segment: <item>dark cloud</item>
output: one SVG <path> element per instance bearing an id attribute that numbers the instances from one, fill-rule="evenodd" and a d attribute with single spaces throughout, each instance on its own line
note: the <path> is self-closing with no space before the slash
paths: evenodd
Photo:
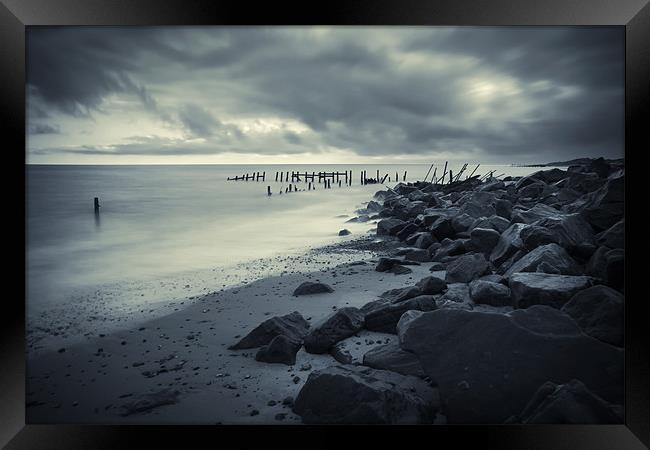
<path id="1" fill-rule="evenodd" d="M 30 102 L 39 105 L 38 114 L 82 116 L 101 111 L 112 94 L 126 95 L 138 100 L 144 111 L 155 114 L 168 126 L 182 128 L 188 137 L 209 140 L 204 149 L 180 142 L 164 149 L 165 154 L 184 154 L 199 151 L 277 154 L 278 146 L 264 146 L 264 139 L 227 121 L 269 117 L 303 124 L 308 134 L 282 129 L 277 141 L 287 153 L 317 151 L 315 146 L 346 149 L 361 155 L 430 155 L 436 152 L 466 152 L 474 157 L 495 160 L 553 160 L 593 155 L 619 157 L 623 150 L 624 40 L 622 27 L 371 28 L 279 28 L 158 27 L 152 28 L 35 28 L 28 32 L 28 78 Z M 115 141 L 116 154 L 138 151 L 151 155 L 155 148 Z"/>

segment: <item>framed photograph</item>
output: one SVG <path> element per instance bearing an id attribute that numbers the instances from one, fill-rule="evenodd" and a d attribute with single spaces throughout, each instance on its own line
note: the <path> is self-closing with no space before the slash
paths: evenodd
<path id="1" fill-rule="evenodd" d="M 268 434 L 306 432 L 337 440 L 339 435 L 412 436 L 451 444 L 497 448 L 648 448 L 650 358 L 628 250 L 626 171 L 637 172 L 649 132 L 640 118 L 648 103 L 650 8 L 644 1 L 551 3 L 519 2 L 385 2 L 323 5 L 317 14 L 282 6 L 256 11 L 233 2 L 2 1 L 3 121 L 8 127 L 11 180 L 6 220 L 18 229 L 7 237 L 13 245 L 3 330 L 1 444 L 9 448 L 80 448 L 171 447 L 236 433 L 243 441 Z"/>

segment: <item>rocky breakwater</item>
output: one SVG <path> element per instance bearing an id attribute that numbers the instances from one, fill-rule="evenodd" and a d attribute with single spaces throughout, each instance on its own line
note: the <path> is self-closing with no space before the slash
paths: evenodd
<path id="1" fill-rule="evenodd" d="M 481 180 L 478 176 L 446 184 L 425 182 L 403 183 L 376 193 L 372 205 L 378 235 L 404 243 L 393 256 L 381 259 L 375 270 L 405 276 L 409 265 L 430 265 L 431 275 L 412 285 L 387 291 L 361 308 L 347 308 L 323 319 L 301 337 L 310 353 L 330 352 L 334 344 L 361 329 L 396 334 L 398 340 L 372 348 L 363 358 L 361 365 L 337 364 L 311 373 L 299 394 L 294 410 L 307 423 L 614 423 L 622 423 L 624 344 L 623 340 L 624 266 L 624 169 L 599 159 L 564 170 L 553 168 L 522 177 Z"/>

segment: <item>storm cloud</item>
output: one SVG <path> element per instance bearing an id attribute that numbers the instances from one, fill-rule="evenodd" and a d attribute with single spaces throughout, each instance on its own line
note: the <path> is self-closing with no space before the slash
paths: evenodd
<path id="1" fill-rule="evenodd" d="M 621 27 L 384 28 L 380 27 L 269 27 L 37 28 L 28 30 L 28 130 L 61 129 L 61 133 L 45 138 L 36 133 L 29 141 L 28 155 L 54 159 L 57 154 L 110 155 L 118 160 L 121 155 L 166 156 L 238 154 L 245 155 L 312 155 L 316 159 L 329 152 L 377 158 L 401 157 L 417 161 L 441 157 L 497 162 L 541 162 L 587 156 L 621 157 L 623 153 L 624 35 Z"/>

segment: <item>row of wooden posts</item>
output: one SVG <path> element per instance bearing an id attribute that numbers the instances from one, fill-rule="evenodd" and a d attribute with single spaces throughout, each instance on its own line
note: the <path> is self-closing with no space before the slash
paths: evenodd
<path id="1" fill-rule="evenodd" d="M 343 172 L 301 172 L 294 171 L 278 172 L 275 173 L 275 182 L 286 182 L 315 182 L 317 179 L 319 183 L 330 180 L 335 182 L 344 181 L 346 185 L 351 185 L 353 180 L 353 174 L 352 170 L 347 170 Z M 394 180 L 387 173 L 380 180 L 380 171 L 376 170 L 376 178 L 368 177 L 368 171 L 364 170 L 360 172 L 360 183 L 363 185 L 367 184 L 384 183 L 387 178 L 389 182 Z M 228 177 L 227 181 L 266 181 L 265 177 L 265 173 L 254 172 L 250 174 L 244 174 L 240 176 Z M 399 173 L 395 171 L 395 182 L 400 181 Z M 402 177 L 402 181 L 406 181 L 407 171 L 405 171 Z"/>

